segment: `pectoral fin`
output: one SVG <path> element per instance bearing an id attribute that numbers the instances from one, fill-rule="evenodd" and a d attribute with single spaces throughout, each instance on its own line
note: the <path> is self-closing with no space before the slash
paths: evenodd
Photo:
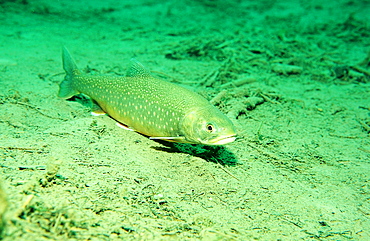
<path id="1" fill-rule="evenodd" d="M 121 123 L 117 122 L 116 125 L 121 128 L 126 130 L 133 131 L 134 131 L 134 130 L 125 125 Z"/>
<path id="2" fill-rule="evenodd" d="M 181 136 L 178 136 L 174 137 L 149 137 L 149 139 L 154 140 L 163 140 L 173 142 L 179 142 L 183 143 L 186 142 L 185 139 L 185 137 Z"/>

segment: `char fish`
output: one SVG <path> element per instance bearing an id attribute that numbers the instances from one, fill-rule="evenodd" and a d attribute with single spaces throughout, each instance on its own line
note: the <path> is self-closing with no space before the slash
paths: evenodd
<path id="1" fill-rule="evenodd" d="M 221 145 L 234 141 L 236 136 L 235 128 L 232 122 L 218 109 L 197 93 L 172 83 L 156 78 L 140 63 L 134 59 L 131 60 L 131 65 L 125 77 L 84 75 L 77 67 L 68 50 L 63 47 L 63 67 L 66 73 L 65 80 L 61 83 L 58 96 L 65 99 L 71 98 L 72 96 L 82 93 L 88 96 L 101 107 L 100 113 L 106 113 L 118 122 L 122 126 L 150 137 L 150 139 L 156 139 L 184 143 L 212 145 Z"/>

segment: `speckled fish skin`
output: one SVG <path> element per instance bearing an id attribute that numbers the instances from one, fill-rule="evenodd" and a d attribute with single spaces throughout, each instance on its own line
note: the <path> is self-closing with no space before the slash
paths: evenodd
<path id="1" fill-rule="evenodd" d="M 159 139 L 176 142 L 197 144 L 214 145 L 220 145 L 235 141 L 236 132 L 232 122 L 219 110 L 198 94 L 180 86 L 155 78 L 136 60 L 132 60 L 132 66 L 128 71 L 126 77 L 98 76 L 94 76 L 84 75 L 78 70 L 76 65 L 66 48 L 63 48 L 63 66 L 66 73 L 65 80 L 60 84 L 59 97 L 67 99 L 77 94 L 82 93 L 87 95 L 95 101 L 102 109 L 105 112 L 117 121 L 127 126 L 133 130 L 148 136 L 152 139 Z"/>

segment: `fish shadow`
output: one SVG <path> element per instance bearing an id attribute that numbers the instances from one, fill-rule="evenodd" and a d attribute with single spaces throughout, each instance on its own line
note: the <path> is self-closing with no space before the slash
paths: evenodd
<path id="1" fill-rule="evenodd" d="M 92 109 L 93 105 L 93 103 L 92 99 L 87 96 L 83 94 L 80 94 L 73 96 L 70 98 L 66 100 L 68 101 L 75 102 L 80 104 L 88 108 Z"/>
<path id="2" fill-rule="evenodd" d="M 170 153 L 185 153 L 197 157 L 201 158 L 209 162 L 217 163 L 223 166 L 233 166 L 237 165 L 238 160 L 233 153 L 223 146 L 212 146 L 196 144 L 177 143 L 157 140 L 156 141 L 164 146 L 158 147 L 150 147 L 153 149 Z"/>

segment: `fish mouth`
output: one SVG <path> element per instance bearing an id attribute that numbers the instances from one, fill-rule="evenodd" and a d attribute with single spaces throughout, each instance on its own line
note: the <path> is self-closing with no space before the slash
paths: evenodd
<path id="1" fill-rule="evenodd" d="M 222 145 L 235 141 L 236 137 L 236 134 L 231 134 L 233 135 L 224 136 L 217 138 L 213 140 L 209 143 L 207 143 L 205 144 L 212 145 Z"/>

